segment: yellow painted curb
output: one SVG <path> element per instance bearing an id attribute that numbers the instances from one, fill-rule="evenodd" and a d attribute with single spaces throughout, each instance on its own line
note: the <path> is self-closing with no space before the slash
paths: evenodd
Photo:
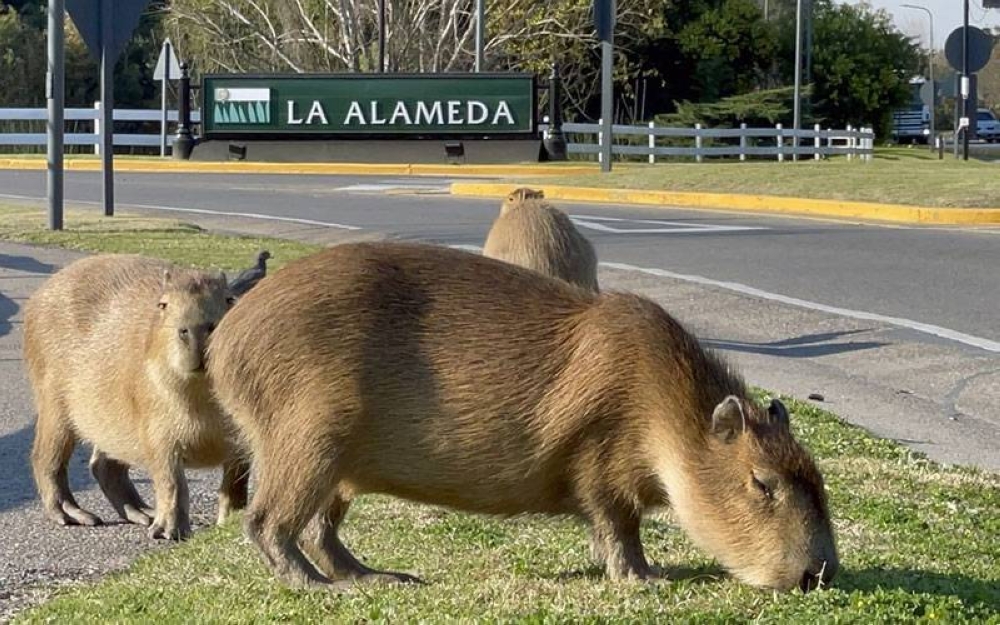
<path id="1" fill-rule="evenodd" d="M 281 163 L 234 161 L 187 161 L 167 159 L 123 159 L 115 158 L 114 169 L 119 172 L 210 173 L 351 175 L 435 175 L 480 177 L 485 176 L 522 176 L 588 174 L 598 171 L 596 166 L 528 164 L 520 165 L 474 165 L 462 164 L 446 165 L 424 164 L 332 163 Z M 47 166 L 46 159 L 0 158 L 0 169 L 44 170 Z M 101 164 L 99 159 L 65 159 L 64 169 L 70 171 L 100 171 Z"/>
<path id="2" fill-rule="evenodd" d="M 776 196 L 616 189 L 542 185 L 531 186 L 543 190 L 547 199 L 574 201 L 697 208 L 769 213 L 808 215 L 932 225 L 977 225 L 1000 224 L 1000 208 L 951 208 L 910 206 L 864 202 L 812 199 Z M 492 183 L 461 183 L 451 183 L 450 191 L 452 195 L 470 196 L 503 197 L 513 189 L 525 185 Z"/>

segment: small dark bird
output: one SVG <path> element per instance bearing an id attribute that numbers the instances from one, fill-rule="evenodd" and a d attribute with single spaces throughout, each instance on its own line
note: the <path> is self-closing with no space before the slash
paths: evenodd
<path id="1" fill-rule="evenodd" d="M 239 297 L 247 292 L 266 275 L 266 261 L 272 257 L 267 250 L 263 250 L 258 253 L 256 265 L 243 271 L 234 278 L 229 284 L 230 289 L 235 296 Z"/>

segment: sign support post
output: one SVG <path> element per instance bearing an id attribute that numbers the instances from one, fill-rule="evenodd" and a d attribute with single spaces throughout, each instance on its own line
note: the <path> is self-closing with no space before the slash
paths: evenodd
<path id="1" fill-rule="evenodd" d="M 105 216 L 114 216 L 114 195 L 113 154 L 114 150 L 113 133 L 114 129 L 113 114 L 114 109 L 113 90 L 113 74 L 115 62 L 112 46 L 113 37 L 112 4 L 109 0 L 102 0 L 100 4 L 101 51 L 100 55 L 101 131 L 100 141 L 103 178 L 102 183 L 104 212 Z"/>
<path id="2" fill-rule="evenodd" d="M 602 121 L 601 172 L 610 172 L 612 167 L 612 149 L 613 139 L 612 135 L 613 117 L 613 83 L 612 79 L 613 61 L 613 42 L 616 12 L 616 5 L 615 0 L 594 0 L 594 13 L 596 30 L 601 43 L 602 60 L 601 69 L 601 99 Z"/>
<path id="3" fill-rule="evenodd" d="M 63 26 L 65 10 L 63 0 L 49 0 L 48 7 L 47 62 L 48 66 L 46 85 L 47 109 L 48 120 L 47 127 L 47 177 L 48 225 L 50 230 L 63 230 L 64 150 L 64 68 L 64 33 Z"/>

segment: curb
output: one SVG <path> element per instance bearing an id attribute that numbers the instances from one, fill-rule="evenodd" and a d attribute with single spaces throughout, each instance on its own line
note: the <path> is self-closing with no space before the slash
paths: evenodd
<path id="1" fill-rule="evenodd" d="M 115 172 L 206 173 L 352 175 L 384 175 L 417 176 L 421 175 L 482 177 L 487 176 L 524 176 L 582 174 L 590 174 L 598 171 L 597 166 L 561 165 L 473 165 L 465 164 L 443 165 L 412 163 L 391 164 L 373 163 L 277 163 L 235 161 L 218 162 L 206 161 L 186 161 L 167 159 L 116 159 L 114 166 Z M 46 159 L 0 158 L 0 169 L 45 170 L 47 165 Z M 101 162 L 96 159 L 65 159 L 63 168 L 68 171 L 101 171 Z"/>
<path id="2" fill-rule="evenodd" d="M 1000 225 L 1000 208 L 959 208 L 910 206 L 864 202 L 812 199 L 778 196 L 635 190 L 543 185 L 531 185 L 544 192 L 547 199 L 571 201 L 725 210 L 794 215 L 807 215 L 927 225 Z M 503 197 L 516 188 L 524 185 L 512 184 L 459 182 L 450 184 L 451 195 L 468 196 Z"/>

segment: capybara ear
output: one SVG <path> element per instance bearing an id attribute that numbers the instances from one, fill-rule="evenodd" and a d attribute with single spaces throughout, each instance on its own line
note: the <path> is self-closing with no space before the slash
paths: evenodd
<path id="1" fill-rule="evenodd" d="M 746 417 L 742 405 L 737 397 L 733 395 L 729 395 L 715 407 L 712 417 L 712 432 L 725 442 L 731 442 L 746 429 Z"/>
<path id="2" fill-rule="evenodd" d="M 787 428 L 789 427 L 790 423 L 788 411 L 782 402 L 776 398 L 773 398 L 768 408 L 768 414 L 778 423 Z"/>

